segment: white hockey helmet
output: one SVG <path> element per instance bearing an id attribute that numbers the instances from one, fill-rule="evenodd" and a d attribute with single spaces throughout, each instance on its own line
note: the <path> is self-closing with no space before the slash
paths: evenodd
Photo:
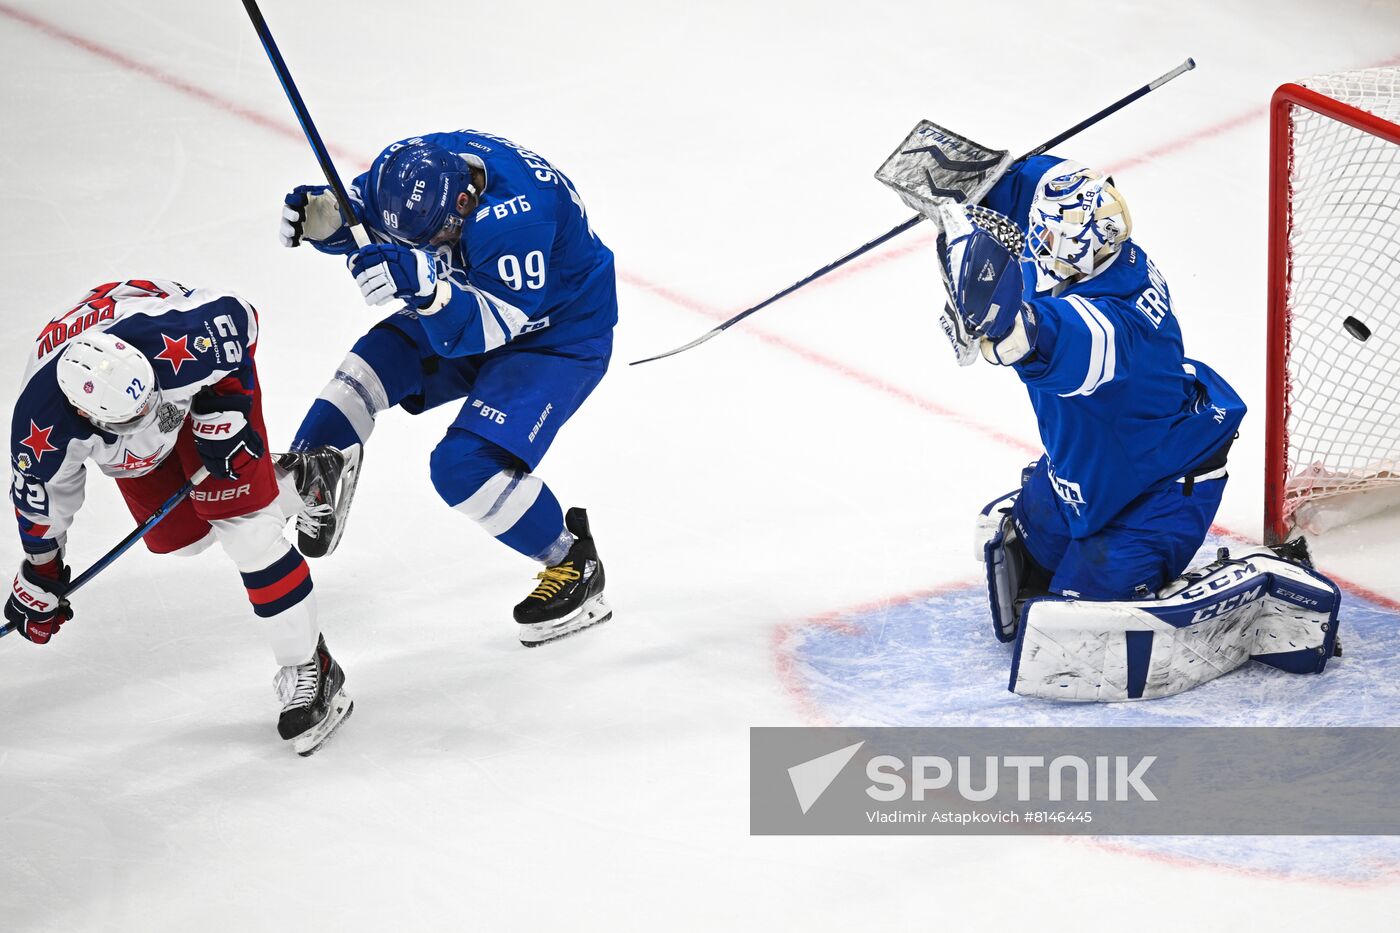
<path id="1" fill-rule="evenodd" d="M 1079 167 L 1044 180 L 1039 185 L 1033 200 L 1028 221 L 1027 248 L 1036 265 L 1038 291 L 1046 291 L 1063 282 L 1092 275 L 1115 255 L 1131 232 L 1131 218 L 1125 200 L 1112 184 L 1112 179 L 1092 169 Z"/>
<path id="2" fill-rule="evenodd" d="M 154 421 L 161 397 L 150 362 L 142 352 L 127 342 L 106 332 L 95 331 L 81 334 L 68 342 L 57 363 L 57 380 L 68 401 L 85 417 L 104 432 L 121 435 L 136 433 Z"/>

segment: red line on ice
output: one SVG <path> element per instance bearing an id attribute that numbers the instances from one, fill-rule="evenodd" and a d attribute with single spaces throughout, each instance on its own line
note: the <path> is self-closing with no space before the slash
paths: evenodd
<path id="1" fill-rule="evenodd" d="M 186 80 L 131 57 L 115 49 L 65 29 L 51 22 L 0 1 L 0 14 L 30 27 L 51 38 L 65 43 L 127 70 L 144 76 L 171 89 L 250 122 L 279 135 L 296 140 L 303 140 L 303 134 L 297 126 L 274 118 L 203 88 Z M 348 152 L 328 144 L 329 151 L 338 158 L 354 158 Z"/>

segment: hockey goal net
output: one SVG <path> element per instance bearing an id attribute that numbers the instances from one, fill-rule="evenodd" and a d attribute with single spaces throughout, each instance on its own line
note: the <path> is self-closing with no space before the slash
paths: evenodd
<path id="1" fill-rule="evenodd" d="M 1315 533 L 1400 503 L 1400 67 L 1384 67 L 1317 77 L 1279 87 L 1272 99 L 1269 260 L 1265 537 L 1274 544 L 1298 529 Z"/>

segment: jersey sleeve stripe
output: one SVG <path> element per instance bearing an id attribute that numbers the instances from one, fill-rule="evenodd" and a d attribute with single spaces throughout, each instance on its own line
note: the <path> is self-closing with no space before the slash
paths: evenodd
<path id="1" fill-rule="evenodd" d="M 1067 296 L 1067 300 L 1080 316 L 1090 337 L 1087 372 L 1084 381 L 1078 389 L 1069 393 L 1061 393 L 1061 397 L 1086 396 L 1092 395 L 1096 390 L 1114 378 L 1116 362 L 1116 336 L 1113 324 L 1090 302 L 1080 296 Z"/>
<path id="2" fill-rule="evenodd" d="M 528 316 L 517 307 L 491 294 L 473 286 L 468 286 L 466 290 L 472 294 L 478 302 L 484 346 L 484 352 L 496 349 L 520 334 L 529 321 Z"/>
<path id="3" fill-rule="evenodd" d="M 508 338 L 498 319 L 492 311 L 491 304 L 484 294 L 478 292 L 478 302 L 480 306 L 480 319 L 483 338 L 484 352 L 488 352 L 504 345 Z"/>

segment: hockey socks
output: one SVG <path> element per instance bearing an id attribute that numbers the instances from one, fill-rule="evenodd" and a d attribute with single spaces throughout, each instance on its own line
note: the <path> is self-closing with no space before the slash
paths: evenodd
<path id="1" fill-rule="evenodd" d="M 303 450 L 326 445 L 342 449 L 367 441 L 373 430 L 378 413 L 400 402 L 414 391 L 414 384 L 420 377 L 422 363 L 416 350 L 401 334 L 387 328 L 376 327 L 360 338 L 339 366 L 308 412 L 297 432 L 292 450 Z"/>
<path id="2" fill-rule="evenodd" d="M 451 428 L 431 456 L 431 474 L 434 485 L 444 501 L 479 524 L 489 534 L 517 552 L 547 565 L 561 560 L 573 541 L 573 536 L 564 527 L 563 510 L 557 498 L 543 481 L 525 469 L 519 459 L 505 450 L 469 432 Z"/>

